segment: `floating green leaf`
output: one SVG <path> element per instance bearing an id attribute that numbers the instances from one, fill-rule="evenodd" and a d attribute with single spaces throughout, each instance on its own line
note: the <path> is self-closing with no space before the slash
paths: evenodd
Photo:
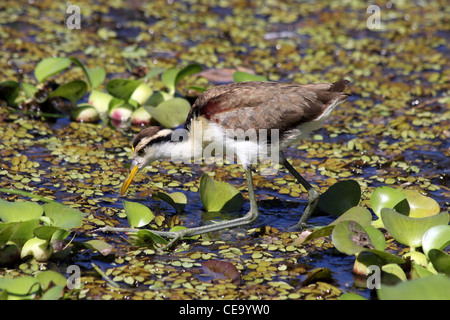
<path id="1" fill-rule="evenodd" d="M 220 181 L 216 181 L 211 178 L 206 174 L 203 174 L 200 180 L 200 197 L 203 205 L 206 211 L 211 212 L 226 212 L 237 211 L 241 210 L 244 200 L 242 194 L 233 186 L 226 182 Z"/>
<path id="2" fill-rule="evenodd" d="M 177 214 L 182 213 L 187 203 L 187 198 L 184 193 L 181 192 L 167 193 L 159 191 L 152 194 L 152 197 L 155 199 L 164 201 L 171 205 L 175 210 Z"/>
<path id="3" fill-rule="evenodd" d="M 167 100 L 160 103 L 157 107 L 145 106 L 145 108 L 151 115 L 151 116 L 163 126 L 167 128 L 174 128 L 184 123 L 189 112 L 191 107 L 190 103 L 186 99 L 180 98 L 172 98 L 174 99 Z"/>
<path id="4" fill-rule="evenodd" d="M 40 290 L 40 286 L 38 281 L 36 278 L 29 276 L 22 276 L 24 277 L 13 278 L 15 279 L 5 278 L 0 278 L 0 290 L 4 290 L 10 294 L 24 297 L 29 296 L 36 293 Z"/>
<path id="5" fill-rule="evenodd" d="M 48 78 L 62 71 L 67 68 L 71 65 L 71 61 L 69 58 L 59 57 L 55 57 L 57 58 L 51 57 L 53 58 L 46 58 L 40 61 L 36 66 L 34 73 L 37 80 L 42 83 Z"/>
<path id="6" fill-rule="evenodd" d="M 447 275 L 448 277 L 450 274 L 450 256 L 446 253 L 441 250 L 436 249 L 432 249 L 428 252 L 428 256 L 430 260 L 437 272 L 443 273 Z"/>
<path id="7" fill-rule="evenodd" d="M 252 74 L 245 72 L 241 71 L 237 71 L 233 73 L 233 81 L 236 82 L 258 81 L 267 81 L 267 77 L 266 79 L 264 76 Z"/>
<path id="8" fill-rule="evenodd" d="M 383 286 L 377 291 L 379 300 L 450 300 L 450 278 L 444 275 L 435 275 L 424 278 L 402 282 L 394 286 Z"/>
<path id="9" fill-rule="evenodd" d="M 388 208 L 393 209 L 395 206 L 397 211 L 408 216 L 409 211 L 409 207 L 406 199 L 406 195 L 401 191 L 387 186 L 383 186 L 375 189 L 371 196 L 370 200 L 370 204 L 373 211 L 379 218 L 382 208 Z"/>
<path id="10" fill-rule="evenodd" d="M 105 80 L 106 76 L 106 72 L 103 68 L 99 67 L 91 68 L 86 68 L 82 62 L 76 58 L 71 56 L 70 60 L 72 61 L 83 70 L 87 78 L 91 88 L 91 90 L 96 88 L 97 87 Z"/>
<path id="11" fill-rule="evenodd" d="M 433 199 L 429 197 L 423 195 L 417 191 L 413 190 L 403 190 L 409 205 L 410 209 L 409 217 L 419 218 L 431 216 L 439 213 L 440 209 L 439 204 Z"/>
<path id="12" fill-rule="evenodd" d="M 42 207 L 38 204 L 34 202 L 10 202 L 0 199 L 0 219 L 4 222 L 16 222 L 37 219 L 41 217 L 44 211 Z"/>
<path id="13" fill-rule="evenodd" d="M 126 101 L 129 100 L 135 90 L 139 87 L 142 82 L 142 80 L 136 80 L 118 79 L 114 79 L 110 81 L 109 81 L 106 86 L 108 93 L 115 97 Z"/>
<path id="14" fill-rule="evenodd" d="M 332 234 L 332 241 L 337 250 L 343 253 L 350 255 L 356 254 L 367 249 L 385 250 L 385 244 L 384 237 L 379 230 L 370 226 L 362 226 L 356 222 L 347 220 L 339 223 L 334 227 Z"/>
<path id="15" fill-rule="evenodd" d="M 146 225 L 154 219 L 154 215 L 150 209 L 144 205 L 136 202 L 132 202 L 123 200 L 123 204 L 127 217 L 130 227 L 134 228 L 138 228 Z"/>
<path id="16" fill-rule="evenodd" d="M 349 220 L 355 221 L 359 223 L 359 224 L 363 226 L 370 225 L 370 224 L 372 220 L 372 216 L 370 212 L 367 208 L 359 206 L 356 206 L 349 209 L 330 224 L 331 225 L 335 225 L 342 221 Z"/>
<path id="17" fill-rule="evenodd" d="M 412 218 L 401 214 L 392 209 L 385 208 L 381 210 L 381 218 L 386 229 L 393 238 L 399 242 L 414 248 L 421 246 L 422 242 L 422 238 L 426 231 L 432 227 L 439 225 L 447 225 L 449 221 L 449 215 L 445 212 L 432 216 L 423 218 Z"/>
<path id="18" fill-rule="evenodd" d="M 202 67 L 198 64 L 191 64 L 181 69 L 175 68 L 168 69 L 161 75 L 161 80 L 168 89 L 168 93 L 173 96 L 175 92 L 176 85 L 185 77 L 202 71 Z"/>
<path id="19" fill-rule="evenodd" d="M 92 90 L 92 91 L 87 102 L 91 105 L 101 114 L 106 113 L 108 110 L 109 104 L 113 98 L 110 94 L 106 93 L 96 90 Z"/>
<path id="20" fill-rule="evenodd" d="M 70 229 L 79 227 L 82 223 L 83 213 L 77 209 L 73 208 L 57 203 L 45 203 L 44 206 L 45 216 L 51 218 L 52 222 L 52 226 L 58 227 L 64 229 Z"/>
<path id="21" fill-rule="evenodd" d="M 35 274 L 35 278 L 37 279 L 41 286 L 42 290 L 46 290 L 55 285 L 64 287 L 66 284 L 67 280 L 64 276 L 59 273 L 55 271 L 49 270 L 45 270 L 47 271 L 40 271 Z"/>
<path id="22" fill-rule="evenodd" d="M 428 252 L 433 249 L 442 250 L 450 244 L 450 225 L 438 225 L 428 229 L 424 234 L 422 238 L 422 248 L 424 253 L 428 256 Z"/>
<path id="23" fill-rule="evenodd" d="M 96 250 L 104 256 L 106 256 L 110 254 L 112 252 L 113 248 L 111 245 L 104 241 L 96 239 L 92 240 L 91 240 L 84 242 L 85 245 L 90 248 Z"/>
<path id="24" fill-rule="evenodd" d="M 329 214 L 338 216 L 342 214 L 351 208 L 358 205 L 360 200 L 361 194 L 361 189 L 357 181 L 353 180 L 345 180 L 336 183 L 332 186 L 324 193 L 320 196 L 318 204 L 319 208 L 323 211 Z"/>
<path id="25" fill-rule="evenodd" d="M 79 80 L 74 80 L 64 84 L 60 86 L 54 91 L 49 94 L 49 97 L 61 97 L 66 99 L 70 101 L 74 105 L 82 98 L 87 91 L 87 85 L 85 81 Z"/>

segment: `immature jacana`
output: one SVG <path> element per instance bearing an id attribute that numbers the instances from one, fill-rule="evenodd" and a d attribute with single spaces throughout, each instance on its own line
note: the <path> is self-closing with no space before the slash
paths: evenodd
<path id="1" fill-rule="evenodd" d="M 269 145 L 278 149 L 280 161 L 308 192 L 308 203 L 299 222 L 299 226 L 303 227 L 317 205 L 319 194 L 291 165 L 283 155 L 282 150 L 304 138 L 312 131 L 319 128 L 336 106 L 345 101 L 350 95 L 343 92 L 350 81 L 343 80 L 333 83 L 326 83 L 302 85 L 287 83 L 265 82 L 242 82 L 213 87 L 203 93 L 197 98 L 188 115 L 184 128 L 188 134 L 180 141 L 179 137 L 173 138 L 175 131 L 158 127 L 148 127 L 141 131 L 134 139 L 132 147 L 133 159 L 130 172 L 121 189 L 121 194 L 125 193 L 137 172 L 156 160 L 171 159 L 174 154 L 183 154 L 185 161 L 202 155 L 198 147 L 203 148 L 213 140 L 223 140 L 226 146 L 223 151 L 237 156 L 245 171 L 247 180 L 250 204 L 250 211 L 240 218 L 208 225 L 190 228 L 175 232 L 156 232 L 157 234 L 173 238 L 173 242 L 181 238 L 243 225 L 250 223 L 258 217 L 258 210 L 253 186 L 251 166 L 258 157 L 258 153 Z M 248 132 L 253 130 L 257 136 L 264 132 L 271 131 L 265 139 L 236 139 L 235 130 Z M 210 138 L 205 141 L 198 140 L 204 133 Z M 196 130 L 203 134 L 195 135 Z"/>

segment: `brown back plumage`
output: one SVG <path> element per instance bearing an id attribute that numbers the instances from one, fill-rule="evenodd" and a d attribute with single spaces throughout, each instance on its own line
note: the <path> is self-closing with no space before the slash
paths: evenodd
<path id="1" fill-rule="evenodd" d="M 348 98 L 348 94 L 343 93 L 349 82 L 345 79 L 334 83 L 313 84 L 303 85 L 287 83 L 267 82 L 242 82 L 213 87 L 200 95 L 192 107 L 186 121 L 186 127 L 189 127 L 193 117 L 202 116 L 209 120 L 221 125 L 224 129 L 241 129 L 245 131 L 249 129 L 278 129 L 282 132 L 292 129 L 305 122 L 318 118 L 328 107 L 337 101 L 343 101 Z"/>

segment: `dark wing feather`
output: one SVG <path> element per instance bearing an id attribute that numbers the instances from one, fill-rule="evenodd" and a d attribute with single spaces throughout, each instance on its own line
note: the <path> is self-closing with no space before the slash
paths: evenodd
<path id="1" fill-rule="evenodd" d="M 335 83 L 300 85 L 296 84 L 269 82 L 243 82 L 214 87 L 203 93 L 195 102 L 187 118 L 186 126 L 189 126 L 193 117 L 202 116 L 211 121 L 218 123 L 225 129 L 241 129 L 245 130 L 252 129 L 278 129 L 282 132 L 291 129 L 304 122 L 313 120 L 321 115 L 335 99 L 345 100 L 349 95 L 342 93 L 348 83 L 347 79 Z"/>

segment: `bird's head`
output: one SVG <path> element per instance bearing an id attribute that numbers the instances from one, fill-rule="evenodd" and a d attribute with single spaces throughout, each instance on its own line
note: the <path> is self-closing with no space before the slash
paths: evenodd
<path id="1" fill-rule="evenodd" d="M 121 190 L 122 196 L 126 192 L 137 172 L 145 167 L 152 162 L 164 158 L 164 149 L 163 145 L 171 140 L 171 135 L 173 131 L 169 129 L 163 129 L 159 127 L 154 126 L 143 129 L 134 139 L 132 145 L 133 159 L 130 168 L 130 172 L 123 184 Z"/>

